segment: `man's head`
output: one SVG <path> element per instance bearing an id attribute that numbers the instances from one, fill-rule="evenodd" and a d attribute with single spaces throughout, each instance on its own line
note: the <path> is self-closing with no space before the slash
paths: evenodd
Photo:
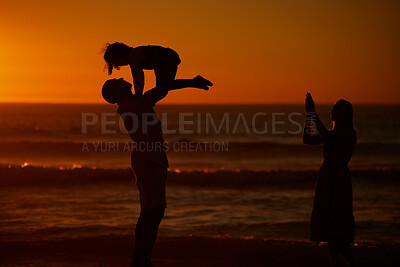
<path id="1" fill-rule="evenodd" d="M 118 79 L 113 79 L 107 80 L 104 84 L 102 88 L 102 95 L 104 99 L 108 102 L 112 104 L 115 104 L 127 97 L 132 96 L 132 94 L 131 90 L 132 86 L 133 85 L 126 81 L 122 78 Z"/>

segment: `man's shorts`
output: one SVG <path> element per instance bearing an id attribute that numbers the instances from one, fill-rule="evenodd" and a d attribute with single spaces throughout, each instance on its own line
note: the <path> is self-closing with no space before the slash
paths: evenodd
<path id="1" fill-rule="evenodd" d="M 139 192 L 141 208 L 148 210 L 155 206 L 167 207 L 166 202 L 166 179 L 168 170 L 166 167 L 150 161 L 147 161 L 144 165 L 132 168 L 136 177 L 136 184 L 138 188 Z"/>

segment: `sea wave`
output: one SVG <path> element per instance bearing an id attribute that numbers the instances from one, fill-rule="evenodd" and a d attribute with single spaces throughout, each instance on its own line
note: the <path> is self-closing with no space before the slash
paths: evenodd
<path id="1" fill-rule="evenodd" d="M 22 153 L 20 149 L 27 150 L 31 148 L 44 148 L 40 150 L 48 152 L 61 148 L 69 150 L 75 150 L 75 148 L 81 149 L 83 144 L 99 144 L 99 145 L 111 143 L 133 143 L 129 138 L 121 139 L 103 139 L 87 139 L 67 141 L 63 140 L 46 140 L 38 139 L 34 141 L 30 140 L 24 141 L 0 141 L 0 148 L 1 146 L 4 153 L 7 148 L 12 148 L 17 153 Z M 203 145 L 215 142 L 224 142 L 229 143 L 229 146 L 238 150 L 246 150 L 250 149 L 265 150 L 277 148 L 282 149 L 306 150 L 311 147 L 320 147 L 318 146 L 307 146 L 301 143 L 301 138 L 296 142 L 281 142 L 282 138 L 275 141 L 269 140 L 265 141 L 261 140 L 233 140 L 228 138 L 226 139 L 204 139 L 204 140 L 193 138 L 194 139 L 186 138 L 179 138 L 177 139 L 166 140 L 165 143 L 176 143 L 180 144 L 189 143 L 193 143 Z M 387 152 L 385 153 L 397 152 L 400 147 L 400 143 L 367 142 L 359 142 L 356 147 L 356 150 L 370 150 L 372 149 Z"/>
<path id="2" fill-rule="evenodd" d="M 310 169 L 317 170 L 322 163 L 322 147 L 299 144 L 291 144 L 268 142 L 254 142 L 212 141 L 208 140 L 198 141 L 191 139 L 180 139 L 176 141 L 167 143 L 167 155 L 172 169 L 187 171 L 213 171 L 222 170 L 241 171 L 246 170 L 255 171 L 290 170 L 294 171 Z M 71 168 L 82 167 L 108 169 L 115 169 L 128 168 L 132 144 L 129 140 L 122 141 L 114 140 L 110 141 L 92 140 L 77 142 L 0 142 L 0 164 L 25 166 L 30 165 L 57 168 Z M 370 143 L 359 143 L 356 148 L 350 164 L 350 169 L 387 169 L 400 168 L 400 144 Z"/>
<path id="3" fill-rule="evenodd" d="M 261 171 L 250 171 L 246 170 L 236 171 L 223 170 L 217 171 L 183 171 L 171 169 L 168 176 L 168 184 L 171 185 L 195 187 L 215 187 L 238 188 L 276 187 L 283 188 L 293 188 L 308 187 L 316 182 L 317 170 L 299 170 L 295 171 L 287 170 Z M 132 182 L 134 178 L 132 170 L 128 168 L 124 169 L 100 169 L 81 167 L 74 167 L 69 169 L 61 168 L 53 168 L 30 166 L 0 165 L 0 186 L 17 186 L 52 185 L 56 186 L 75 185 L 98 183 Z M 393 167 L 386 167 L 366 169 L 358 169 L 352 171 L 352 176 L 355 182 L 363 182 L 396 185 L 400 185 L 400 168 Z"/>
<path id="4" fill-rule="evenodd" d="M 203 238 L 241 240 L 248 240 L 252 239 L 261 240 L 276 240 L 296 242 L 303 242 L 309 239 L 308 233 L 309 221 L 294 221 L 296 222 L 276 223 L 247 223 L 227 225 L 219 224 L 215 225 L 209 224 L 205 226 L 188 229 L 181 228 L 175 229 L 161 224 L 159 233 L 162 238 Z M 50 241 L 73 240 L 83 240 L 88 238 L 117 237 L 129 236 L 133 239 L 134 227 L 134 220 L 132 223 L 117 226 L 101 225 L 92 225 L 68 227 L 59 227 L 55 226 L 42 229 L 34 230 L 19 229 L 15 231 L 0 231 L 0 239 L 2 242 L 31 241 Z M 399 235 L 395 231 L 399 224 L 395 222 L 380 222 L 368 221 L 366 222 L 357 222 L 357 234 L 356 245 L 400 245 Z M 234 233 L 227 234 L 222 232 L 218 233 L 217 229 L 235 229 Z M 380 231 L 378 229 L 391 229 L 393 233 Z"/>

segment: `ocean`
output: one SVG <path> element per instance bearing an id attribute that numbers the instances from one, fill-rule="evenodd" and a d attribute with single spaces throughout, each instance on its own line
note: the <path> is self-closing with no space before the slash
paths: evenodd
<path id="1" fill-rule="evenodd" d="M 201 237 L 304 241 L 308 240 L 308 226 L 318 168 L 322 161 L 322 147 L 302 145 L 301 130 L 305 117 L 303 105 L 161 105 L 156 109 L 162 121 L 170 165 L 167 186 L 167 211 L 160 227 L 160 237 Z M 116 106 L 84 104 L 8 104 L 2 103 L 0 110 L 0 241 L 10 241 L 75 239 L 110 235 L 132 235 L 139 212 L 138 195 L 130 168 L 130 155 L 131 141 L 124 131 L 116 114 Z M 398 244 L 400 240 L 399 222 L 400 214 L 399 176 L 400 172 L 400 105 L 355 105 L 354 110 L 358 144 L 350 164 L 352 172 L 356 226 L 356 243 L 371 243 Z M 317 105 L 322 120 L 328 125 L 331 105 Z"/>

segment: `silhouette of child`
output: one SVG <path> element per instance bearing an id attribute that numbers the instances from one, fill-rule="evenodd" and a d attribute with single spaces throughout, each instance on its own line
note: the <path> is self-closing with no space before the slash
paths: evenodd
<path id="1" fill-rule="evenodd" d="M 178 54 L 172 49 L 154 45 L 140 46 L 134 48 L 119 42 L 114 42 L 116 43 L 106 45 L 104 56 L 109 75 L 111 75 L 114 68 L 118 70 L 120 66 L 130 65 L 134 85 L 135 93 L 140 95 L 143 93 L 144 85 L 144 74 L 143 70 L 154 70 L 156 78 L 156 87 L 175 88 L 194 87 L 188 81 L 187 79 L 181 79 L 175 80 L 178 66 L 181 62 Z M 197 79 L 201 80 L 204 85 L 203 89 L 207 89 L 207 86 L 212 86 L 212 83 L 198 75 Z"/>
<path id="2" fill-rule="evenodd" d="M 321 121 L 315 111 L 315 105 L 313 100 L 311 94 L 307 93 L 306 98 L 306 106 L 307 116 L 303 134 L 303 143 L 313 145 L 322 144 L 324 161 L 319 171 L 316 186 L 312 213 L 310 223 L 310 240 L 318 242 L 328 242 L 330 250 L 332 266 L 338 266 L 340 254 L 347 260 L 349 266 L 354 266 L 354 261 L 351 249 L 351 245 L 354 241 L 355 222 L 354 221 L 352 199 L 352 186 L 351 177 L 348 165 L 353 153 L 356 143 L 356 134 L 353 124 L 353 111 L 351 103 L 341 99 L 334 106 L 331 112 L 331 118 L 334 124 L 333 129 L 328 130 Z M 316 134 L 312 134 L 312 130 L 310 124 L 313 120 L 317 129 Z"/>
<path id="3" fill-rule="evenodd" d="M 170 90 L 181 89 L 172 87 L 157 87 L 150 90 L 143 95 L 139 94 L 132 94 L 131 88 L 131 84 L 122 79 L 112 79 L 105 82 L 102 89 L 102 95 L 105 100 L 112 104 L 118 104 L 118 111 L 131 138 L 139 149 L 133 149 L 131 156 L 131 165 L 136 178 L 136 184 L 139 192 L 141 212 L 136 225 L 135 236 L 135 245 L 133 258 L 130 267 L 152 266 L 151 261 L 151 252 L 156 239 L 159 225 L 164 215 L 166 205 L 166 199 L 165 184 L 167 175 L 168 161 L 165 152 L 161 124 L 153 108 L 157 102 L 164 98 Z M 196 76 L 190 83 L 197 88 L 208 90 L 209 81 L 203 78 L 199 80 Z"/>

